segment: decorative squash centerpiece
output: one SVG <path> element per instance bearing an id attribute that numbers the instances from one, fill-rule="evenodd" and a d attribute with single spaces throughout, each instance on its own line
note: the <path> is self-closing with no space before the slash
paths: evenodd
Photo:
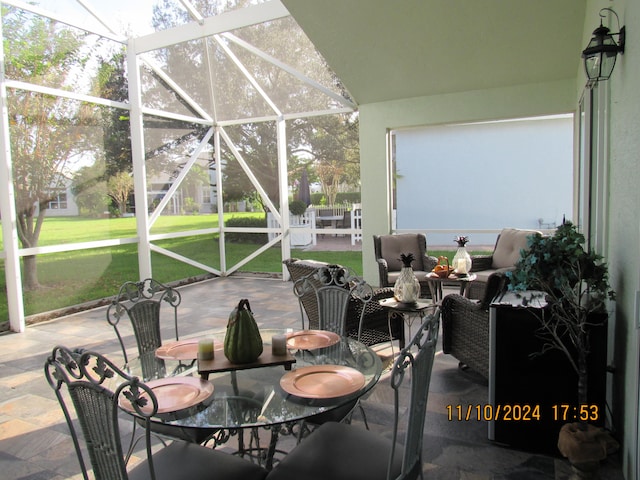
<path id="1" fill-rule="evenodd" d="M 415 258 L 411 252 L 407 254 L 401 254 L 400 259 L 403 265 L 400 272 L 399 276 L 394 285 L 394 297 L 397 302 L 408 304 L 414 304 L 419 298 L 421 289 L 420 284 L 413 270 L 411 265 Z"/>
<path id="2" fill-rule="evenodd" d="M 224 341 L 224 353 L 228 360 L 232 363 L 238 364 L 254 362 L 263 353 L 263 344 L 258 327 L 251 310 L 248 299 L 241 299 L 238 305 L 230 314 Z"/>

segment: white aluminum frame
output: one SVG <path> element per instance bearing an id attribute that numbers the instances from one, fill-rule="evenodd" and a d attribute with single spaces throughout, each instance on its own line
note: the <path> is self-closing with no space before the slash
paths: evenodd
<path id="1" fill-rule="evenodd" d="M 90 0 L 76 1 L 105 27 L 105 31 L 95 31 L 52 12 L 19 0 L 0 0 L 0 3 L 10 5 L 126 45 L 127 51 L 127 66 L 129 74 L 129 104 L 4 78 L 4 70 L 0 71 L 0 131 L 4 147 L 0 152 L 0 181 L 9 187 L 1 190 L 0 197 L 10 323 L 10 329 L 16 332 L 24 331 L 25 326 L 20 257 L 25 256 L 138 243 L 139 278 L 152 277 L 151 252 L 156 252 L 216 275 L 225 276 L 232 273 L 280 241 L 283 260 L 291 254 L 289 223 L 286 140 L 286 121 L 290 119 L 354 112 L 356 105 L 288 65 L 233 35 L 228 31 L 290 16 L 280 0 L 273 0 L 243 9 L 226 12 L 215 17 L 203 18 L 188 0 L 176 0 L 183 4 L 195 21 L 191 23 L 149 35 L 128 39 L 118 35 L 109 23 L 92 9 Z M 20 89 L 128 110 L 130 115 L 136 214 L 137 237 L 21 249 L 18 245 L 6 94 L 7 88 Z M 212 135 L 215 136 L 215 158 L 221 159 L 220 142 L 225 142 L 266 204 L 280 223 L 280 228 L 248 229 L 254 233 L 272 232 L 278 234 L 273 239 L 233 266 L 226 266 L 224 233 L 248 230 L 225 227 L 223 219 L 222 176 L 221 168 L 216 168 L 217 194 L 219 228 L 163 234 L 151 234 L 150 229 L 170 200 Z M 235 120 L 218 120 L 212 104 L 211 112 L 194 100 L 145 54 L 150 51 L 186 41 L 212 36 L 273 111 L 273 115 Z M 211 127 L 192 154 L 184 169 L 151 215 L 139 213 L 148 211 L 148 203 L 144 154 L 144 114 L 206 125 Z M 284 70 L 338 103 L 338 107 L 284 115 L 256 80 L 229 48 L 227 42 L 232 42 Z M 276 121 L 277 158 L 281 204 L 279 212 L 223 128 L 246 122 Z M 157 240 L 212 233 L 220 233 L 220 271 L 153 244 Z M 149 68 L 192 108 L 200 117 L 147 108 L 142 105 L 140 70 L 144 66 Z M 283 266 L 283 279 L 289 279 Z"/>

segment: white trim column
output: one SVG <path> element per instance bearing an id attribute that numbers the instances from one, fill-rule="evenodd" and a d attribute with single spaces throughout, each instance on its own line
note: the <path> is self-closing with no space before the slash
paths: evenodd
<path id="1" fill-rule="evenodd" d="M 152 277 L 151 256 L 151 250 L 149 234 L 149 222 L 144 141 L 140 70 L 139 61 L 135 53 L 135 38 L 128 41 L 127 56 L 128 80 L 129 84 L 130 120 L 132 156 L 137 232 L 138 238 L 138 251 L 139 273 L 140 279 Z"/>
<path id="2" fill-rule="evenodd" d="M 280 206 L 281 223 L 283 235 L 281 243 L 281 251 L 282 259 L 287 259 L 291 257 L 290 226 L 290 221 L 288 195 L 288 180 L 287 157 L 287 146 L 286 123 L 283 116 L 279 116 L 277 123 L 277 145 Z M 283 264 L 282 268 L 283 276 L 283 281 L 289 280 L 287 268 Z"/>
<path id="3" fill-rule="evenodd" d="M 222 177 L 222 159 L 220 127 L 216 125 L 215 129 L 214 144 L 215 154 L 216 176 L 216 193 L 218 218 L 219 240 L 219 249 L 220 263 L 219 268 L 222 275 L 226 276 L 227 267 L 226 266 L 226 256 L 224 222 L 224 203 Z"/>
<path id="4" fill-rule="evenodd" d="M 4 260 L 10 330 L 20 333 L 25 331 L 25 319 L 23 299 L 22 280 L 20 267 L 19 250 L 17 231 L 17 221 L 12 171 L 12 162 L 8 111 L 7 92 L 5 83 L 4 56 L 4 51 L 0 48 L 0 131 L 2 148 L 0 150 L 0 184 L 7 187 L 0 189 L 0 210 L 2 214 L 2 228 L 5 256 Z M 3 38 L 2 25 L 0 21 L 0 38 Z"/>

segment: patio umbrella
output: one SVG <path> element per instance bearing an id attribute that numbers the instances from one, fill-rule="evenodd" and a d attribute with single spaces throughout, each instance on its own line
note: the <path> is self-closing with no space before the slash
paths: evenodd
<path id="1" fill-rule="evenodd" d="M 307 171 L 305 168 L 302 173 L 299 185 L 298 192 L 298 200 L 303 201 L 308 207 L 311 203 L 311 196 L 309 183 L 308 178 Z"/>

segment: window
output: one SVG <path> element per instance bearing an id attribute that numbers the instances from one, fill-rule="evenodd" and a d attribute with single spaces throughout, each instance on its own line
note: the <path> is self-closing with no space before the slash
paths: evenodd
<path id="1" fill-rule="evenodd" d="M 579 107 L 579 152 L 577 174 L 577 224 L 587 241 L 587 246 L 594 249 L 598 253 L 605 252 L 606 232 L 607 186 L 608 182 L 607 173 L 608 134 L 607 129 L 607 90 L 598 83 L 587 86 L 581 99 Z"/>
<path id="2" fill-rule="evenodd" d="M 53 197 L 48 203 L 48 208 L 52 210 L 56 210 L 67 209 L 67 195 L 66 191 L 61 191 L 57 192 L 53 192 Z"/>
<path id="3" fill-rule="evenodd" d="M 211 198 L 211 187 L 207 185 L 208 186 L 203 186 L 201 189 L 201 194 L 202 202 L 200 203 L 206 204 L 210 204 L 212 203 Z"/>
<path id="4" fill-rule="evenodd" d="M 496 233 L 484 233 L 479 230 L 499 231 L 505 226 L 529 229 L 552 228 L 562 222 L 563 216 L 570 220 L 573 209 L 574 147 L 574 123 L 573 114 L 528 118 L 518 118 L 478 123 L 437 125 L 403 129 L 395 131 L 393 175 L 397 230 L 429 230 L 429 245 L 451 245 L 453 236 L 450 230 L 462 234 L 459 229 L 477 230 L 472 236 L 473 245 L 494 245 Z"/>

